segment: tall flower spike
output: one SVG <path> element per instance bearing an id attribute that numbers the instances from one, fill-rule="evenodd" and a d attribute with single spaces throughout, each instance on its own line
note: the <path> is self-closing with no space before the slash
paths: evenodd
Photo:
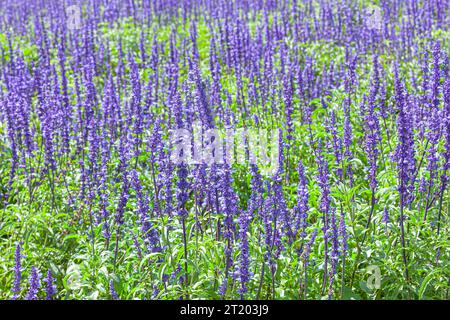
<path id="1" fill-rule="evenodd" d="M 309 259 L 311 251 L 312 246 L 316 238 L 318 233 L 318 229 L 314 229 L 314 230 L 309 241 L 308 242 L 305 247 L 304 253 L 304 260 L 306 261 L 306 265 L 310 264 L 309 263 Z"/>
<path id="2" fill-rule="evenodd" d="M 39 299 L 37 294 L 40 286 L 40 277 L 37 268 L 33 266 L 31 270 L 31 273 L 29 277 L 29 289 L 26 298 L 26 300 L 37 300 Z"/>
<path id="3" fill-rule="evenodd" d="M 250 269 L 249 247 L 249 243 L 248 234 L 251 217 L 248 211 L 242 209 L 239 219 L 239 230 L 240 248 L 239 265 L 238 274 L 241 285 L 237 292 L 243 296 L 247 291 L 247 284 L 250 279 L 250 274 L 249 267 Z"/>
<path id="4" fill-rule="evenodd" d="M 385 207 L 383 213 L 383 215 L 382 222 L 387 225 L 388 224 L 390 220 L 389 216 L 389 212 L 387 208 L 388 207 Z"/>
<path id="5" fill-rule="evenodd" d="M 402 209 L 412 201 L 412 193 L 414 189 L 415 161 L 414 154 L 414 136 L 411 118 L 406 108 L 404 88 L 399 77 L 397 64 L 394 68 L 395 88 L 395 98 L 399 112 L 397 120 L 398 134 L 398 143 L 395 156 L 397 161 L 398 181 L 398 190 L 400 197 L 400 225 L 401 231 L 402 253 L 405 270 L 405 276 L 407 280 L 409 277 L 408 264 L 406 252 L 406 246 L 404 222 L 404 213 Z"/>
<path id="6" fill-rule="evenodd" d="M 56 290 L 55 289 L 53 276 L 51 270 L 48 270 L 47 276 L 45 280 L 44 280 L 46 284 L 46 300 L 53 300 L 53 298 L 56 292 L 55 292 Z"/>
<path id="7" fill-rule="evenodd" d="M 345 257 L 348 251 L 348 237 L 346 225 L 345 220 L 345 215 L 344 211 L 342 211 L 340 220 L 339 229 L 338 233 L 341 240 L 340 242 L 341 244 L 341 253 L 343 257 Z"/>
<path id="8" fill-rule="evenodd" d="M 120 300 L 117 293 L 115 289 L 113 280 L 110 280 L 109 285 L 109 289 L 111 297 L 114 300 Z"/>
<path id="9" fill-rule="evenodd" d="M 376 106 L 379 88 L 379 70 L 378 57 L 374 55 L 373 64 L 373 71 L 369 95 L 367 100 L 368 104 L 364 119 L 364 123 L 366 128 L 365 138 L 367 159 L 369 163 L 369 180 L 372 191 L 373 193 L 377 186 L 377 160 L 379 152 L 378 144 L 380 143 L 381 139 L 379 129 L 379 121 L 375 109 Z"/>
<path id="10" fill-rule="evenodd" d="M 14 285 L 12 290 L 13 294 L 13 295 L 12 299 L 15 300 L 19 298 L 20 291 L 20 287 L 22 275 L 21 254 L 21 245 L 20 243 L 16 245 L 15 258 L 15 262 L 14 275 L 15 273 L 14 280 Z"/>
<path id="11" fill-rule="evenodd" d="M 225 163 L 223 167 L 222 176 L 222 181 L 221 188 L 222 196 L 220 200 L 221 202 L 222 211 L 224 215 L 224 219 L 223 223 L 224 227 L 224 231 L 223 235 L 226 242 L 224 252 L 225 250 L 225 279 L 222 285 L 221 289 L 221 293 L 226 293 L 226 289 L 228 282 L 228 274 L 233 264 L 233 244 L 235 228 L 233 218 L 239 211 L 237 201 L 238 200 L 234 192 L 232 187 L 233 181 L 231 169 L 229 164 Z"/>
<path id="12" fill-rule="evenodd" d="M 398 111 L 399 111 L 397 119 L 398 137 L 398 144 L 395 153 L 395 158 L 397 162 L 398 175 L 399 183 L 398 190 L 400 194 L 400 200 L 402 205 L 407 205 L 411 199 L 411 192 L 414 187 L 414 174 L 416 169 L 415 162 L 414 138 L 413 127 L 411 117 L 407 109 L 405 91 L 403 84 L 400 79 L 397 66 L 396 65 L 394 70 L 395 84 L 395 99 Z"/>

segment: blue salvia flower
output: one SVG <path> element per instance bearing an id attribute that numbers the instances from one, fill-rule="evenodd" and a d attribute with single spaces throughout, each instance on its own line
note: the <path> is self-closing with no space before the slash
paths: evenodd
<path id="1" fill-rule="evenodd" d="M 406 245 L 404 225 L 404 215 L 403 208 L 412 201 L 412 194 L 414 190 L 415 161 L 414 152 L 414 136 L 411 117 L 407 109 L 405 98 L 404 87 L 399 77 L 397 64 L 394 68 L 395 98 L 399 112 L 397 117 L 398 143 L 395 156 L 397 162 L 398 180 L 398 190 L 400 197 L 400 223 L 403 261 L 405 266 L 405 275 L 407 279 L 409 277 L 408 270 L 408 264 L 406 254 Z"/>
<path id="2" fill-rule="evenodd" d="M 222 175 L 223 178 L 221 186 L 222 191 L 221 202 L 222 211 L 224 215 L 224 231 L 223 235 L 226 242 L 225 247 L 225 280 L 223 284 L 225 286 L 222 290 L 226 291 L 228 273 L 233 264 L 233 237 L 235 230 L 233 219 L 234 215 L 238 213 L 237 199 L 232 187 L 233 180 L 232 178 L 230 165 L 226 162 L 223 166 L 223 170 Z"/>
<path id="3" fill-rule="evenodd" d="M 14 279 L 14 284 L 12 289 L 13 295 L 12 299 L 14 300 L 18 299 L 20 292 L 20 287 L 22 276 L 22 270 L 21 257 L 22 259 L 21 252 L 21 245 L 19 242 L 16 247 L 15 254 L 15 258 Z"/>
<path id="4" fill-rule="evenodd" d="M 56 292 L 54 282 L 53 276 L 51 270 L 48 270 L 46 279 L 44 280 L 46 284 L 46 300 L 53 300 L 53 298 Z"/>
<path id="5" fill-rule="evenodd" d="M 306 265 L 308 265 L 312 246 L 316 238 L 318 233 L 318 229 L 314 229 L 314 230 L 309 241 L 308 242 L 305 246 L 305 248 L 303 252 L 304 258 Z"/>
<path id="6" fill-rule="evenodd" d="M 340 239 L 340 247 L 342 256 L 345 257 L 348 251 L 348 238 L 347 229 L 345 221 L 345 215 L 344 211 L 342 211 L 340 219 L 339 228 L 338 232 Z"/>
<path id="7" fill-rule="evenodd" d="M 31 273 L 29 277 L 29 289 L 26 298 L 26 300 L 38 300 L 38 292 L 40 285 L 40 276 L 38 271 L 36 267 L 32 266 Z"/>
<path id="8" fill-rule="evenodd" d="M 172 281 L 172 282 L 177 280 L 181 281 L 180 276 L 182 271 L 181 266 L 178 262 L 176 269 L 170 274 L 170 281 Z M 164 280 L 163 278 L 163 281 L 168 281 L 169 279 L 168 277 L 164 277 L 164 276 L 162 277 L 166 279 Z"/>
<path id="9" fill-rule="evenodd" d="M 292 227 L 292 219 L 287 208 L 285 200 L 283 195 L 282 184 L 282 179 L 277 174 L 273 179 L 273 185 L 272 187 L 274 199 L 274 215 L 276 215 L 283 220 L 278 222 L 282 223 L 282 229 L 284 233 L 288 238 L 288 240 L 291 244 L 294 240 L 294 235 Z"/>
<path id="10" fill-rule="evenodd" d="M 440 73 L 440 56 L 441 54 L 439 42 L 436 42 L 433 47 L 433 73 L 430 97 L 431 103 L 431 107 L 429 111 L 428 122 L 428 131 L 426 134 L 428 141 L 429 147 L 427 151 L 428 152 L 427 159 L 428 159 L 427 170 L 429 173 L 428 188 L 431 189 L 434 184 L 434 179 L 436 176 L 436 172 L 438 169 L 438 163 L 440 155 L 437 151 L 442 131 L 441 126 L 441 111 L 439 108 L 440 90 L 441 86 L 440 84 L 441 80 Z M 427 205 L 429 200 L 427 197 Z M 425 209 L 426 213 L 428 208 Z"/>
<path id="11" fill-rule="evenodd" d="M 443 133 L 445 142 L 444 144 L 445 150 L 443 154 L 444 161 L 442 173 L 441 178 L 442 185 L 444 189 L 449 180 L 449 177 L 446 171 L 450 170 L 450 78 L 447 78 L 444 84 L 444 102 L 443 119 L 442 119 L 444 131 Z"/>
<path id="12" fill-rule="evenodd" d="M 160 291 L 156 285 L 153 285 L 152 299 L 156 299 L 158 296 L 160 292 Z"/>
<path id="13" fill-rule="evenodd" d="M 188 189 L 189 185 L 188 180 L 189 171 L 186 163 L 183 161 L 177 165 L 176 170 L 177 175 L 176 188 L 177 212 L 179 216 L 183 218 L 187 216 L 188 213 L 185 207 L 186 203 L 188 199 Z M 180 95 L 176 94 L 173 100 L 173 104 L 175 124 L 175 129 L 183 129 L 184 125 L 182 105 Z M 166 196 L 170 196 L 171 192 L 171 178 L 170 173 L 166 172 Z M 184 141 L 177 141 L 177 143 L 188 143 Z M 184 154 L 178 155 L 179 156 L 184 157 Z M 185 152 L 183 148 L 180 152 Z"/>
<path id="14" fill-rule="evenodd" d="M 219 288 L 219 293 L 221 297 L 225 296 L 228 285 L 228 278 L 225 278 Z"/>
<path id="15" fill-rule="evenodd" d="M 439 41 L 436 41 L 433 46 L 432 50 L 433 60 L 433 72 L 431 86 L 431 90 L 430 94 L 431 94 L 432 109 L 437 109 L 439 105 L 439 101 L 441 77 L 440 67 L 441 53 L 441 49 Z"/>
<path id="16" fill-rule="evenodd" d="M 418 191 L 418 192 L 422 193 L 426 193 L 427 188 L 427 184 L 428 184 L 426 179 L 424 178 L 426 177 L 422 177 L 419 182 Z"/>
<path id="17" fill-rule="evenodd" d="M 387 225 L 390 221 L 389 215 L 389 211 L 388 211 L 387 207 L 385 207 L 383 213 L 383 215 L 382 222 L 386 224 Z"/>
<path id="18" fill-rule="evenodd" d="M 251 186 L 252 193 L 251 194 L 248 206 L 248 211 L 252 219 L 257 211 L 260 213 L 263 205 L 264 200 L 263 197 L 264 189 L 261 175 L 258 170 L 258 166 L 255 164 L 251 164 L 251 171 L 252 175 Z"/>
<path id="19" fill-rule="evenodd" d="M 368 99 L 368 105 L 365 117 L 364 118 L 364 122 L 366 130 L 365 138 L 367 159 L 369 163 L 369 180 L 372 191 L 373 193 L 377 186 L 377 160 L 379 152 L 378 144 L 380 143 L 381 139 L 379 131 L 379 120 L 375 110 L 376 104 L 376 100 L 378 96 L 379 86 L 379 72 L 378 57 L 374 56 L 372 81 L 371 82 Z"/>
<path id="20" fill-rule="evenodd" d="M 123 217 L 126 205 L 128 201 L 129 195 L 129 189 L 130 185 L 127 172 L 127 162 L 128 158 L 127 147 L 127 139 L 124 135 L 120 140 L 119 151 L 119 159 L 120 161 L 119 166 L 119 170 L 122 175 L 122 189 L 120 195 L 119 200 L 116 211 L 115 218 L 118 230 L 124 222 Z"/>
<path id="21" fill-rule="evenodd" d="M 206 172 L 207 166 L 204 162 L 195 166 L 193 176 L 193 186 L 195 197 L 196 206 L 199 208 L 202 208 L 206 199 L 205 199 L 209 188 L 207 178 L 207 174 Z M 199 225 L 199 221 L 197 221 L 198 227 Z M 196 214 L 196 219 L 198 218 Z"/>
<path id="22" fill-rule="evenodd" d="M 142 253 L 141 246 L 138 240 L 136 235 L 132 232 L 131 231 L 133 242 L 133 244 L 136 249 L 138 257 L 140 258 L 138 259 L 142 259 Z"/>
<path id="23" fill-rule="evenodd" d="M 265 232 L 265 248 L 266 250 L 264 258 L 268 263 L 272 273 L 274 275 L 276 271 L 276 260 L 283 249 L 283 245 L 281 239 L 281 227 L 284 225 L 282 220 L 283 216 L 279 206 L 280 204 L 277 198 L 279 195 L 279 191 L 275 191 L 274 188 L 280 190 L 276 185 L 280 183 L 275 176 L 273 184 L 267 183 L 267 188 L 268 196 L 264 203 L 263 212 L 263 220 Z"/>
<path id="24" fill-rule="evenodd" d="M 186 163 L 180 163 L 177 168 L 177 175 L 178 179 L 176 183 L 177 191 L 176 198 L 177 196 L 178 210 L 178 215 L 183 218 L 184 218 L 189 214 L 185 207 L 189 197 L 188 192 L 189 187 L 188 178 L 189 171 Z"/>
<path id="25" fill-rule="evenodd" d="M 414 176 L 416 168 L 415 161 L 414 138 L 411 116 L 407 109 L 407 107 L 404 87 L 399 77 L 397 65 L 394 67 L 395 87 L 395 99 L 399 113 L 397 118 L 398 136 L 398 144 L 395 153 L 395 158 L 397 162 L 398 177 L 399 183 L 398 189 L 400 196 L 401 205 L 405 206 L 412 200 L 411 195 L 414 188 Z"/>
<path id="26" fill-rule="evenodd" d="M 240 250 L 239 263 L 238 274 L 240 282 L 240 287 L 237 292 L 243 296 L 247 291 L 247 284 L 250 279 L 250 273 L 249 269 L 250 265 L 249 250 L 249 242 L 248 238 L 249 224 L 251 220 L 251 215 L 246 211 L 242 209 L 239 219 L 239 234 L 240 244 L 239 246 Z"/>
<path id="27" fill-rule="evenodd" d="M 109 289 L 111 297 L 114 300 L 120 300 L 118 295 L 115 289 L 114 283 L 113 280 L 110 280 L 109 283 Z"/>
<path id="28" fill-rule="evenodd" d="M 390 221 L 389 212 L 387 208 L 388 207 L 385 207 L 383 213 L 382 222 L 384 223 L 385 227 L 385 233 L 387 233 L 388 228 L 388 224 Z"/>
<path id="29" fill-rule="evenodd" d="M 129 183 L 128 179 L 124 173 L 122 180 L 122 189 L 120 194 L 119 201 L 117 206 L 115 218 L 118 229 L 121 227 L 124 222 L 124 214 L 126 206 L 128 201 L 129 195 Z"/>
<path id="30" fill-rule="evenodd" d="M 159 236 L 157 230 L 153 226 L 150 220 L 148 215 L 149 207 L 149 202 L 146 196 L 144 196 L 141 183 L 136 170 L 131 170 L 131 184 L 136 193 L 137 200 L 138 204 L 137 207 L 138 211 L 139 221 L 145 244 L 148 252 L 158 251 L 159 241 Z"/>

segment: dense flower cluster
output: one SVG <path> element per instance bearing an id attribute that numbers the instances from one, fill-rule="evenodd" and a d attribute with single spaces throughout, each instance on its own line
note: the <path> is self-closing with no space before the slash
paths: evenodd
<path id="1" fill-rule="evenodd" d="M 18 299 L 103 298 L 111 299 L 262 298 L 314 298 L 409 297 L 413 293 L 393 290 L 370 292 L 363 284 L 367 265 L 383 265 L 384 283 L 392 286 L 404 278 L 403 288 L 420 287 L 425 273 L 436 267 L 435 289 L 447 287 L 448 275 L 437 266 L 448 264 L 448 216 L 450 164 L 450 85 L 448 39 L 450 20 L 450 1 L 381 0 L 375 9 L 371 1 L 253 0 L 136 0 L 12 1 L 0 0 L 0 239 L 0 251 L 5 253 L 0 270 L 0 298 Z M 260 155 L 278 164 L 275 170 L 268 175 L 244 132 L 258 132 Z M 216 136 L 204 135 L 212 129 L 244 133 L 240 143 L 225 143 Z M 209 162 L 200 156 L 207 151 L 218 161 Z M 195 163 L 184 160 L 187 153 L 194 156 Z M 438 289 L 431 294 L 443 297 Z"/>

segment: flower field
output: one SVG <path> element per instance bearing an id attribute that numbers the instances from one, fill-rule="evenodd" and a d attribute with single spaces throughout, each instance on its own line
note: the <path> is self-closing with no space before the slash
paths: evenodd
<path id="1" fill-rule="evenodd" d="M 147 300 L 205 299 L 210 300 L 337 300 L 420 299 L 448 300 L 450 285 L 450 70 L 450 0 L 105 0 L 0 0 L 0 300 L 134 299 Z"/>

